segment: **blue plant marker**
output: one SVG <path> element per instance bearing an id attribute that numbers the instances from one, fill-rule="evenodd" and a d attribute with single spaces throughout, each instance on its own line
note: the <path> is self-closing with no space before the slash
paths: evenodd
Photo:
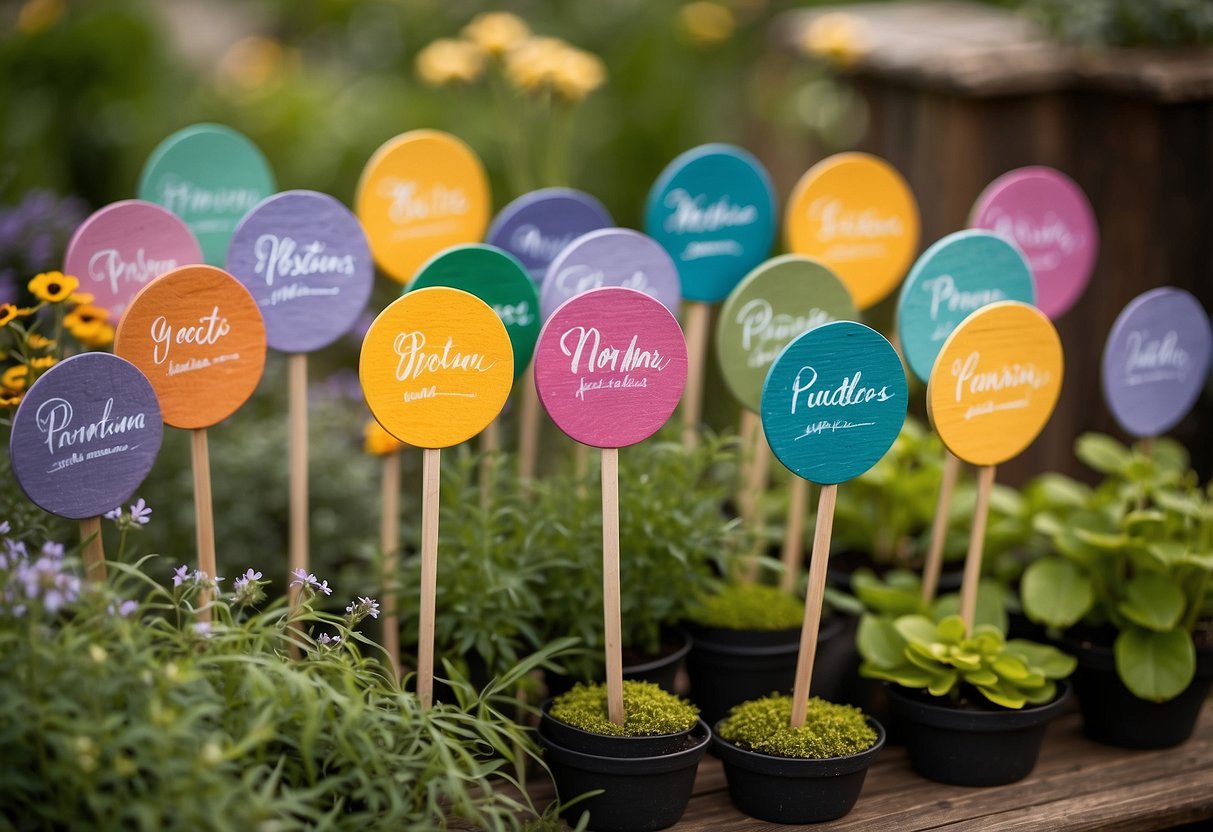
<path id="1" fill-rule="evenodd" d="M 556 256 L 575 239 L 591 231 L 613 226 L 614 222 L 606 208 L 594 197 L 584 192 L 567 188 L 545 188 L 522 195 L 505 206 L 491 223 L 485 241 L 511 254 L 521 262 L 537 285 L 541 284 L 549 265 Z"/>
<path id="2" fill-rule="evenodd" d="M 765 381 L 761 404 L 761 419 L 766 437 L 775 456 L 793 473 L 816 484 L 829 485 L 851 480 L 868 470 L 888 451 L 903 426 L 907 409 L 907 383 L 901 361 L 891 344 L 875 330 L 856 322 L 840 321 L 823 325 L 802 335 L 788 345 L 772 365 Z"/>
<path id="3" fill-rule="evenodd" d="M 645 231 L 664 246 L 677 264 L 684 299 L 708 303 L 720 302 L 746 274 L 769 256 L 775 233 L 775 205 L 771 180 L 759 162 L 748 152 L 726 144 L 710 144 L 694 148 L 678 156 L 663 171 L 648 194 L 645 215 Z"/>
<path id="4" fill-rule="evenodd" d="M 897 334 L 910 369 L 922 381 L 927 383 L 936 359 L 946 339 L 972 312 L 993 302 L 1010 300 L 1034 305 L 1036 295 L 1033 277 L 1029 265 L 1019 250 L 1002 237 L 983 230 L 965 230 L 948 235 L 932 245 L 916 261 L 902 287 L 897 307 Z"/>
<path id="5" fill-rule="evenodd" d="M 181 129 L 160 143 L 145 163 L 138 186 L 139 199 L 162 205 L 185 221 L 198 238 L 206 264 L 223 267 L 231 237 L 243 216 L 276 190 L 273 174 L 263 154 L 247 137 L 223 125 L 204 123 Z"/>

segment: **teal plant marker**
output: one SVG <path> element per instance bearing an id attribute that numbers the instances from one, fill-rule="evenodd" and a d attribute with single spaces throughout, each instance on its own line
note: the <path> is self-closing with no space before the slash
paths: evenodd
<path id="1" fill-rule="evenodd" d="M 985 230 L 965 230 L 948 235 L 932 245 L 916 261 L 903 285 L 898 299 L 897 316 L 898 337 L 909 368 L 918 379 L 927 383 L 940 350 L 948 337 L 969 314 L 991 303 L 1008 300 L 1035 304 L 1036 294 L 1033 272 L 1021 251 L 1004 237 Z M 944 468 L 929 547 L 923 569 L 922 590 L 924 601 L 933 600 L 938 584 L 953 490 L 960 474 L 960 460 L 945 450 Z"/>
<path id="2" fill-rule="evenodd" d="M 795 678 L 791 724 L 796 728 L 804 725 L 823 600 L 837 485 L 864 473 L 888 451 L 903 426 L 907 408 L 907 382 L 899 356 L 890 343 L 876 331 L 856 322 L 842 321 L 823 325 L 798 337 L 776 359 L 765 382 L 761 405 L 763 427 L 775 457 L 797 476 L 822 485 L 817 514 L 805 614 Z"/>
<path id="3" fill-rule="evenodd" d="M 150 155 L 143 169 L 138 186 L 138 198 L 164 206 L 185 221 L 197 238 L 207 264 L 223 267 L 231 236 L 244 215 L 276 190 L 274 177 L 265 156 L 247 137 L 223 125 L 204 123 L 184 128 L 162 141 Z"/>

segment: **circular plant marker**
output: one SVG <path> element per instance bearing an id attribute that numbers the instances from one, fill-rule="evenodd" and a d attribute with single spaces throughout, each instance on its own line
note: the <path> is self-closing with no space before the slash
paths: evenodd
<path id="1" fill-rule="evenodd" d="M 754 270 L 737 286 L 724 303 L 716 329 L 716 347 L 724 380 L 742 406 L 756 412 L 760 409 L 763 386 L 770 366 L 788 344 L 803 333 L 827 323 L 839 320 L 854 320 L 858 313 L 847 289 L 835 274 L 817 261 L 798 255 L 786 255 L 769 260 Z"/>
<path id="2" fill-rule="evenodd" d="M 251 396 L 263 374 L 266 350 L 265 325 L 255 300 L 240 282 L 220 268 L 199 265 L 176 268 L 137 292 L 120 323 L 115 334 L 115 353 L 129 360 L 145 374 L 157 394 L 165 423 L 181 429 L 204 429 L 229 417 Z"/>
<path id="3" fill-rule="evenodd" d="M 971 226 L 993 231 L 1013 241 L 1025 255 L 1035 278 L 1037 305 L 1048 317 L 1055 320 L 1068 311 L 1083 293 L 1091 277 L 1098 251 L 1098 229 L 1093 209 L 1079 185 L 1059 171 L 1046 167 L 1026 167 L 1009 172 L 997 178 L 979 196 L 972 211 Z"/>
<path id="4" fill-rule="evenodd" d="M 1108 338 L 1102 361 L 1102 379 L 1105 396 L 1115 418 L 1127 433 L 1140 438 L 1165 434 L 1191 410 L 1207 379 L 1213 342 L 1208 316 L 1198 300 L 1187 291 L 1171 287 L 1160 287 L 1142 294 L 1129 303 L 1116 319 Z"/>
<path id="5" fill-rule="evenodd" d="M 111 204 L 95 212 L 75 230 L 66 248 L 64 272 L 78 278 L 84 291 L 94 295 L 96 305 L 107 310 L 118 319 L 136 292 L 153 279 L 175 268 L 202 262 L 202 252 L 192 231 L 179 217 L 161 206 L 141 200 L 126 200 Z"/>
<path id="6" fill-rule="evenodd" d="M 355 204 L 376 262 L 386 274 L 401 283 L 408 283 L 426 259 L 452 245 L 481 241 L 488 222 L 490 207 L 489 184 L 481 162 L 472 149 L 458 138 L 440 131 L 425 129 L 407 132 L 384 143 L 369 159 L 359 180 Z"/>
<path id="7" fill-rule="evenodd" d="M 574 440 L 598 448 L 617 448 L 642 442 L 662 427 L 678 405 L 687 377 L 687 350 L 682 331 L 670 310 L 651 296 L 633 289 L 606 286 L 577 296 L 562 304 L 543 326 L 536 353 L 535 384 L 541 402 L 557 426 Z"/>
<path id="8" fill-rule="evenodd" d="M 680 275 L 682 296 L 691 301 L 714 303 L 723 300 L 742 277 L 768 257 L 774 240 L 775 216 L 773 189 L 769 176 L 758 160 L 742 149 L 724 144 L 706 144 L 682 153 L 665 168 L 648 193 L 645 214 L 645 231 L 671 253 Z"/>
<path id="9" fill-rule="evenodd" d="M 930 377 L 927 394 L 928 411 L 932 424 L 947 448 L 961 460 L 977 466 L 996 466 L 1018 455 L 1034 441 L 1052 414 L 1061 390 L 1064 368 L 1063 351 L 1057 331 L 1042 311 L 1030 305 L 1009 300 L 988 305 L 971 314 L 945 341 Z"/>
<path id="10" fill-rule="evenodd" d="M 513 350 L 504 325 L 489 305 L 467 292 L 441 285 L 408 292 L 385 308 L 370 327 L 362 345 L 359 366 L 360 381 L 371 412 L 383 428 L 404 443 L 420 448 L 442 448 L 461 443 L 477 435 L 497 417 L 509 394 L 514 377 Z"/>
<path id="11" fill-rule="evenodd" d="M 230 239 L 243 216 L 276 190 L 274 176 L 264 155 L 247 137 L 227 127 L 216 124 L 197 124 L 174 133 L 159 144 L 145 163 L 138 187 L 138 198 L 164 206 L 183 220 L 196 236 L 206 263 L 219 266 L 224 263 Z"/>
<path id="12" fill-rule="evenodd" d="M 681 294 L 678 270 L 668 252 L 656 241 L 644 234 L 629 229 L 609 228 L 590 232 L 578 238 L 561 251 L 550 265 L 541 287 L 541 309 L 545 321 L 560 306 L 568 300 L 590 290 L 606 287 L 630 288 L 650 295 L 676 314 L 681 301 Z"/>
<path id="13" fill-rule="evenodd" d="M 161 446 L 163 427 L 158 400 L 147 378 L 132 363 L 108 353 L 92 352 L 69 357 L 46 371 L 29 389 L 14 416 L 10 441 L 10 454 L 14 476 L 29 499 L 43 509 L 62 518 L 82 519 L 100 516 L 129 500 L 148 474 Z"/>
<path id="14" fill-rule="evenodd" d="M 575 239 L 591 231 L 614 226 L 613 220 L 606 209 L 596 198 L 582 191 L 566 188 L 545 188 L 522 195 L 503 207 L 490 226 L 485 240 L 518 258 L 537 285 L 541 283 L 552 260 Z"/>
<path id="15" fill-rule="evenodd" d="M 537 289 L 522 265 L 515 258 L 498 248 L 483 244 L 468 244 L 449 248 L 432 258 L 422 266 L 407 291 L 436 286 L 444 286 L 468 292 L 489 305 L 504 325 L 513 347 L 514 377 L 520 375 L 530 363 L 541 326 Z"/>
<path id="16" fill-rule="evenodd" d="M 867 153 L 849 152 L 833 155 L 810 168 L 797 183 L 790 198 L 784 221 L 786 244 L 791 251 L 818 259 L 839 274 L 860 309 L 870 308 L 891 293 L 905 275 L 917 249 L 920 230 L 918 207 L 907 182 L 891 164 Z"/>
<path id="17" fill-rule="evenodd" d="M 969 314 L 990 303 L 1007 300 L 1034 304 L 1035 292 L 1032 274 L 1022 254 L 1004 238 L 984 230 L 969 230 L 952 233 L 933 244 L 915 263 L 901 289 L 897 312 L 897 331 L 909 368 L 924 383 L 929 379 L 937 356 L 947 337 Z"/>
<path id="18" fill-rule="evenodd" d="M 369 302 L 374 272 L 367 242 L 357 219 L 345 206 L 331 196 L 312 191 L 297 190 L 277 194 L 263 201 L 242 220 L 232 238 L 227 257 L 227 270 L 245 285 L 255 299 L 264 317 L 268 346 L 282 352 L 305 353 L 327 346 L 349 330 Z"/>
<path id="19" fill-rule="evenodd" d="M 835 484 L 855 478 L 881 460 L 901 431 L 907 411 L 907 382 L 900 358 L 890 343 L 875 330 L 853 321 L 838 321 L 820 326 L 793 339 L 770 368 L 764 386 L 761 402 L 761 421 L 772 451 L 784 466 L 802 478 L 821 485 Z"/>

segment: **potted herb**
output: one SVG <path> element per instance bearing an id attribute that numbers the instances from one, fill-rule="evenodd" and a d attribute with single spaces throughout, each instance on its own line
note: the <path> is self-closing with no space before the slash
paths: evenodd
<path id="1" fill-rule="evenodd" d="M 886 737 L 879 723 L 865 717 L 857 707 L 831 703 L 814 696 L 809 702 L 803 727 L 791 727 L 792 698 L 784 695 L 773 695 L 738 704 L 715 727 L 714 751 L 723 762 L 732 802 L 741 811 L 755 818 L 780 823 L 817 823 L 841 817 L 851 810 L 859 796 L 868 768 L 876 761 Z"/>
<path id="2" fill-rule="evenodd" d="M 1133 749 L 1177 746 L 1191 736 L 1199 711 L 1213 683 L 1213 499 L 1208 488 L 1199 488 L 1183 448 L 1172 442 L 1158 441 L 1150 455 L 1129 449 L 1107 436 L 1085 435 L 1077 441 L 1076 453 L 1084 462 L 1106 475 L 1103 483 L 1092 492 L 1087 506 L 1064 521 L 1042 514 L 1037 524 L 1052 537 L 1054 552 L 1027 567 L 1021 587 L 1023 608 L 1030 620 L 1062 633 L 1062 645 L 1076 655 L 1080 666 L 1073 682 L 1083 711 L 1085 734 L 1097 741 Z"/>
<path id="3" fill-rule="evenodd" d="M 1034 767 L 1048 722 L 1063 711 L 1070 691 L 1062 681 L 1075 669 L 1074 659 L 1049 646 L 1021 640 L 1005 640 L 999 628 L 979 623 L 968 636 L 961 616 L 950 615 L 937 622 L 924 615 L 905 615 L 893 619 L 867 615 L 861 620 L 857 642 L 863 661 L 861 675 L 890 682 L 889 694 L 915 772 L 929 779 L 954 785 L 987 786 L 1011 783 L 1026 777 Z"/>

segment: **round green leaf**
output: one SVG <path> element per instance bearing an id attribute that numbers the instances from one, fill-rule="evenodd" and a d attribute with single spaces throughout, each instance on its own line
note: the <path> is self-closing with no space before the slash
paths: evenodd
<path id="1" fill-rule="evenodd" d="M 1021 584 L 1021 593 L 1024 611 L 1032 621 L 1054 627 L 1065 628 L 1077 623 L 1090 609 L 1093 602 L 1093 591 L 1088 577 L 1073 562 L 1054 557 L 1047 557 L 1032 563 L 1025 572 Z"/>
<path id="2" fill-rule="evenodd" d="M 1186 689 L 1193 679 L 1195 671 L 1195 649 L 1188 631 L 1180 629 L 1159 632 L 1133 627 L 1121 631 L 1114 645 L 1116 667 L 1120 678 L 1133 694 L 1149 701 L 1162 702 L 1173 698 Z"/>
<path id="3" fill-rule="evenodd" d="M 1184 611 L 1186 600 L 1183 590 L 1169 577 L 1154 572 L 1136 575 L 1125 587 L 1125 599 L 1117 606 L 1120 612 L 1139 626 L 1159 632 L 1170 631 L 1178 622 Z"/>
<path id="4" fill-rule="evenodd" d="M 888 619 L 867 615 L 861 619 L 856 636 L 856 645 L 861 655 L 865 660 L 883 668 L 893 668 L 906 662 L 905 652 L 906 641 Z"/>

